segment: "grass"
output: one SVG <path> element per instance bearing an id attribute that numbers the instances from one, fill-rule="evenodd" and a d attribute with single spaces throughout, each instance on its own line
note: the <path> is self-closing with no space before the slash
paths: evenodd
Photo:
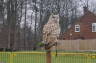
<path id="1" fill-rule="evenodd" d="M 46 63 L 46 56 L 45 52 L 12 52 L 14 53 L 8 52 L 0 52 L 0 62 L 7 63 Z M 52 63 L 96 63 L 96 56 L 94 54 L 96 53 L 92 54 L 94 53 L 58 53 L 58 57 L 57 55 L 56 57 L 54 53 L 52 53 Z"/>

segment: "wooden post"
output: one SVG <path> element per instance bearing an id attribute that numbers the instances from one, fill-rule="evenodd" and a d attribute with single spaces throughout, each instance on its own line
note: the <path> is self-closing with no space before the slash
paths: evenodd
<path id="1" fill-rule="evenodd" d="M 46 56 L 46 63 L 51 63 L 51 48 L 57 44 L 58 43 L 50 43 L 52 42 L 45 44 Z"/>
<path id="2" fill-rule="evenodd" d="M 46 63 L 51 63 L 51 50 L 49 49 L 46 53 Z"/>

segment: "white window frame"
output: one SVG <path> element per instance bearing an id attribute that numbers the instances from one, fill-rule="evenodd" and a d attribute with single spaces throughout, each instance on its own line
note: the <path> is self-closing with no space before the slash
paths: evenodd
<path id="1" fill-rule="evenodd" d="M 96 32 L 96 27 L 96 23 L 92 23 L 92 32 Z M 93 28 L 94 26 L 95 28 Z"/>
<path id="2" fill-rule="evenodd" d="M 80 31 L 80 25 L 78 24 L 76 25 L 75 26 L 75 32 L 81 32 Z M 78 28 L 78 31 L 77 30 Z"/>

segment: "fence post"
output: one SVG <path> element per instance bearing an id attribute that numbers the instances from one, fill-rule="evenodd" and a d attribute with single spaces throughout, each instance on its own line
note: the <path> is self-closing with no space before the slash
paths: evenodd
<path id="1" fill-rule="evenodd" d="M 55 47 L 57 43 L 55 42 L 51 43 L 49 43 L 45 44 L 45 50 L 47 50 L 46 55 L 46 63 L 51 63 L 51 49 L 54 45 Z"/>
<path id="2" fill-rule="evenodd" d="M 13 63 L 13 54 L 14 53 L 10 52 L 10 56 L 9 60 L 10 58 L 9 63 Z"/>
<path id="3" fill-rule="evenodd" d="M 46 53 L 46 59 L 47 63 L 51 63 L 51 50 L 49 49 Z"/>

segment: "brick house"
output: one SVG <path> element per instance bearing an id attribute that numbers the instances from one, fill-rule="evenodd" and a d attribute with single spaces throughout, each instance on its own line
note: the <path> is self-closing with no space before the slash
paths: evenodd
<path id="1" fill-rule="evenodd" d="M 82 8 L 84 9 L 84 15 L 79 18 L 79 19 L 75 21 L 75 23 L 71 25 L 71 26 L 67 31 L 62 34 L 61 34 L 59 38 L 62 40 L 71 40 L 84 39 L 96 39 L 96 15 L 90 11 L 89 11 L 87 7 Z"/>

